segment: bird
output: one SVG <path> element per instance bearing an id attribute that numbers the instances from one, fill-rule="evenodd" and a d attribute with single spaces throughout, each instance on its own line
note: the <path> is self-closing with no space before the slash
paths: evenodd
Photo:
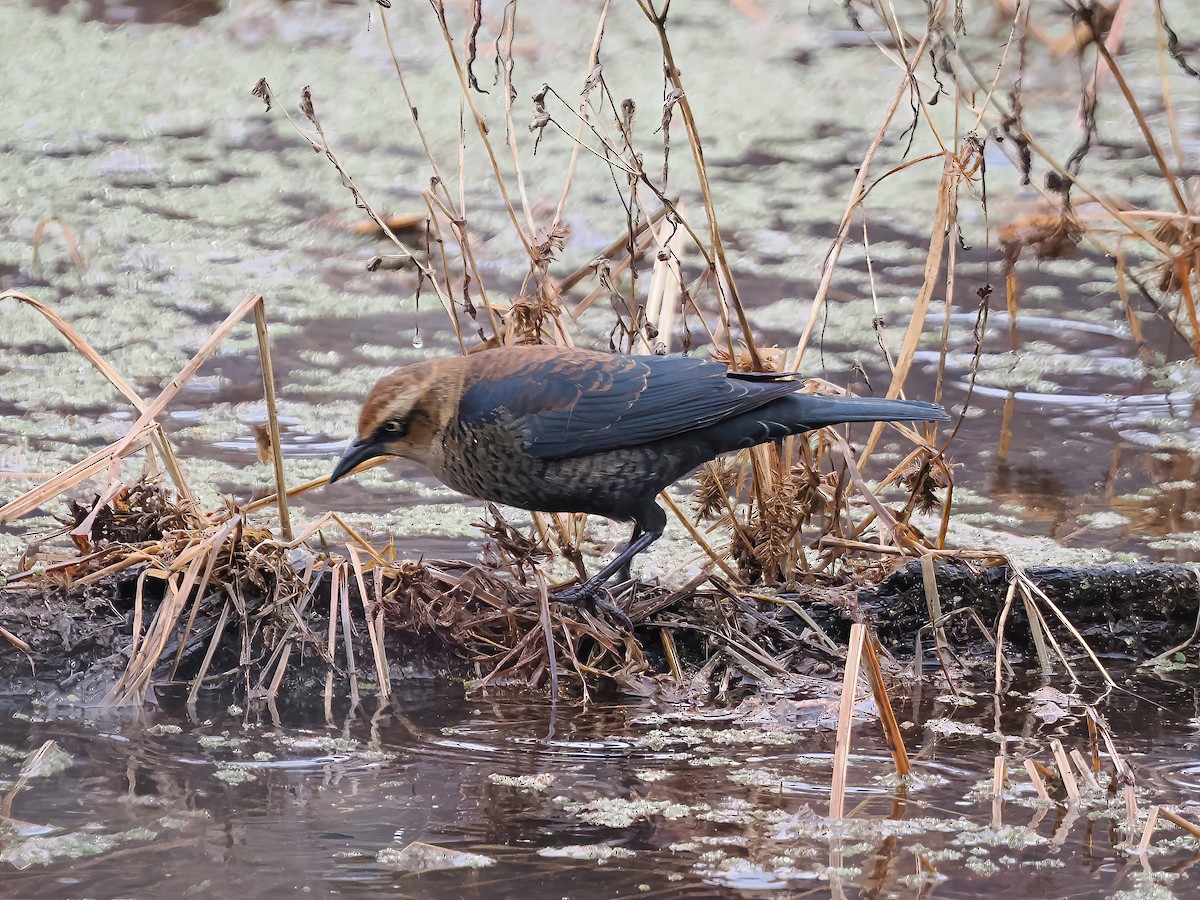
<path id="1" fill-rule="evenodd" d="M 402 457 L 420 463 L 447 486 L 468 496 L 533 511 L 595 514 L 634 525 L 625 548 L 583 584 L 555 593 L 555 601 L 602 608 L 630 631 L 629 619 L 604 594 L 604 586 L 616 574 L 629 581 L 632 560 L 662 536 L 668 517 L 655 498 L 667 486 L 720 455 L 839 423 L 888 421 L 919 422 L 949 420 L 944 408 L 924 401 L 798 394 L 804 383 L 788 374 L 738 373 L 711 359 L 685 355 L 641 356 L 548 345 L 523 345 L 413 363 L 381 378 L 364 397 L 356 432 L 328 479 L 333 484 L 367 461 L 380 456 Z"/>

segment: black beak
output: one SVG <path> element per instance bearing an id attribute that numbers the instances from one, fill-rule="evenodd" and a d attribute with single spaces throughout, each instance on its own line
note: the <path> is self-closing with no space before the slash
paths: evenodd
<path id="1" fill-rule="evenodd" d="M 368 439 L 355 438 L 350 443 L 329 477 L 329 483 L 334 483 L 349 473 L 365 461 L 383 455 L 384 451 L 380 450 L 378 446 Z"/>

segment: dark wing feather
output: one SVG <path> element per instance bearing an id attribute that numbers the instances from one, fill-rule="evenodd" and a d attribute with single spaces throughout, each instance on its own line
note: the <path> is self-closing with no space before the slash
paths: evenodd
<path id="1" fill-rule="evenodd" d="M 500 422 L 518 435 L 528 454 L 540 458 L 568 457 L 640 445 L 700 429 L 761 406 L 802 386 L 799 381 L 730 379 L 724 366 L 703 359 L 684 357 L 626 356 L 584 351 L 570 351 L 534 356 L 498 372 L 467 387 L 460 404 L 460 418 L 466 426 Z"/>

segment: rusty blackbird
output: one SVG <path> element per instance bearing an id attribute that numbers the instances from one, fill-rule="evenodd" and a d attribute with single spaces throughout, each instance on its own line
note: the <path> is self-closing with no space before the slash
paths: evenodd
<path id="1" fill-rule="evenodd" d="M 618 555 L 582 585 L 557 594 L 556 601 L 594 603 L 604 584 L 617 572 L 628 580 L 630 561 L 662 535 L 667 517 L 654 498 L 667 486 L 718 455 L 837 423 L 887 421 L 936 421 L 949 419 L 942 407 L 920 401 L 797 394 L 804 384 L 784 375 L 740 375 L 711 360 L 682 356 L 634 356 L 539 345 L 497 349 L 464 356 L 417 362 L 383 378 L 367 393 L 356 433 L 330 477 L 332 483 L 373 457 L 392 455 L 418 461 L 451 488 L 474 497 L 536 511 L 591 513 L 634 524 L 630 541 Z M 626 625 L 628 621 L 615 607 L 603 602 Z"/>

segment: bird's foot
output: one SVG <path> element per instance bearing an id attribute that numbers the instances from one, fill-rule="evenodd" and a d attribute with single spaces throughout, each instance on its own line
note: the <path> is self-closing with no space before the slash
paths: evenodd
<path id="1" fill-rule="evenodd" d="M 622 627 L 628 633 L 633 633 L 633 625 L 626 613 L 614 604 L 602 586 L 584 584 L 564 589 L 552 595 L 551 599 L 556 602 L 570 604 L 584 608 L 593 613 L 601 612 Z"/>

